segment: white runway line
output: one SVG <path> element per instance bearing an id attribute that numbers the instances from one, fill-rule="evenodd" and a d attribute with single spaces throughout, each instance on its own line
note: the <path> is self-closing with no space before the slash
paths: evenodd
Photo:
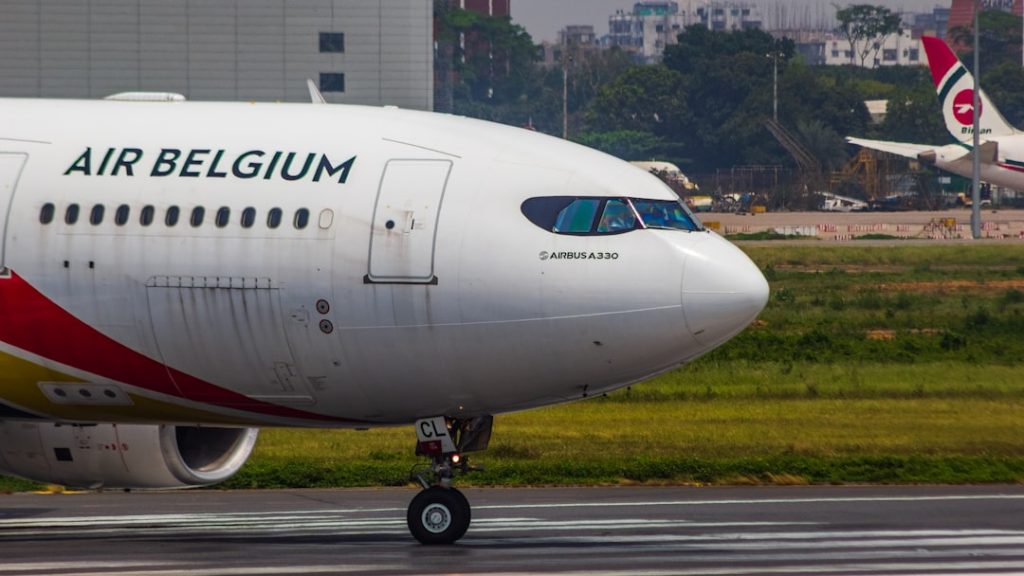
<path id="1" fill-rule="evenodd" d="M 744 499 L 651 501 L 635 502 L 589 502 L 567 503 L 490 505 L 475 505 L 473 510 L 534 509 L 547 509 L 582 508 L 674 506 L 752 505 L 763 504 L 845 503 L 870 502 L 922 502 L 939 501 L 1024 500 L 1024 495 L 1000 494 L 995 495 L 904 496 L 884 497 L 833 497 L 811 498 Z"/>
<path id="2" fill-rule="evenodd" d="M 819 503 L 1008 502 L 1002 509 L 1024 499 L 1024 495 L 998 495 L 857 497 L 736 500 L 726 499 L 490 505 L 476 506 L 498 517 L 475 519 L 465 540 L 447 551 L 475 559 L 466 566 L 450 566 L 466 576 L 511 576 L 556 572 L 562 576 L 621 576 L 781 574 L 901 574 L 960 573 L 976 576 L 1006 572 L 1024 573 L 1024 530 L 987 528 L 898 530 L 872 526 L 842 530 L 827 522 L 784 521 L 793 513 L 760 519 L 756 506 Z M 404 508 L 329 508 L 251 512 L 220 512 L 12 518 L 0 519 L 0 547 L 34 546 L 41 550 L 79 540 L 86 550 L 116 542 L 122 551 L 111 555 L 118 560 L 61 562 L 58 555 L 37 554 L 38 562 L 26 551 L 8 563 L 0 552 L 0 576 L 39 576 L 65 573 L 86 576 L 215 576 L 352 573 L 378 574 L 438 572 L 439 564 L 420 565 L 422 550 L 407 534 Z M 751 521 L 706 522 L 677 518 L 644 519 L 627 508 L 673 507 L 673 516 L 685 516 L 688 506 L 743 505 Z M 279 553 L 254 566 L 238 565 L 239 559 L 226 559 L 223 546 L 193 546 L 207 541 L 228 543 L 228 550 L 247 550 L 269 541 L 281 546 Z M 592 509 L 598 518 L 554 520 L 543 510 Z M 257 556 L 246 556 L 242 562 L 258 563 Z M 589 562 L 599 570 L 578 570 Z M 287 538 L 311 538 L 290 543 Z M 507 564 L 509 554 L 519 559 Z"/>
<path id="3" fill-rule="evenodd" d="M 240 576 L 246 575 L 265 576 L 281 574 L 321 574 L 344 573 L 374 573 L 387 574 L 398 569 L 394 566 L 376 564 L 372 565 L 297 565 L 238 567 L 211 567 L 197 568 L 192 565 L 184 564 L 174 567 L 168 564 L 155 564 L 152 569 L 117 571 L 111 571 L 109 564 L 100 571 L 87 568 L 71 567 L 75 575 L 90 576 Z M 0 574 L 6 573 L 5 567 L 0 567 Z M 46 568 L 40 568 L 45 572 Z"/>
<path id="4" fill-rule="evenodd" d="M 163 566 L 167 564 L 141 561 L 123 561 L 111 560 L 109 561 L 73 561 L 53 562 L 49 561 L 31 562 L 0 562 L 0 574 L 21 571 L 34 571 L 44 573 L 58 571 L 108 569 L 115 568 L 144 568 L 150 566 Z"/>
<path id="5" fill-rule="evenodd" d="M 886 497 L 825 497 L 803 498 L 684 500 L 621 502 L 581 502 L 474 505 L 473 510 L 557 509 L 580 508 L 660 507 L 734 505 L 826 503 L 891 502 L 968 501 L 981 501 L 1024 500 L 1024 495 L 1004 494 L 989 495 L 902 496 Z M 46 525 L 53 523 L 80 523 L 87 524 L 131 518 L 135 521 L 142 522 L 158 519 L 176 519 L 185 520 L 206 517 L 208 513 L 134 515 L 130 516 L 81 516 L 22 519 L 3 519 L 4 512 L 0 510 L 0 527 L 10 523 L 34 523 Z M 277 513 L 295 516 L 332 516 L 350 514 L 405 513 L 406 507 L 378 507 L 374 508 L 332 508 L 313 510 L 282 511 Z M 222 517 L 264 517 L 268 512 L 225 512 L 216 514 Z"/>

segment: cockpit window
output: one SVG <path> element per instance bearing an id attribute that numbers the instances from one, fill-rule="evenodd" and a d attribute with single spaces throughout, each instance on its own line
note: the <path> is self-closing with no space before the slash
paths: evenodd
<path id="1" fill-rule="evenodd" d="M 521 207 L 522 212 L 531 222 L 545 230 L 558 234 L 577 235 L 608 235 L 625 233 L 633 230 L 649 228 L 691 231 L 700 231 L 704 228 L 680 201 L 627 198 L 606 198 L 554 196 L 532 198 L 525 201 Z"/>
<path id="2" fill-rule="evenodd" d="M 646 228 L 673 229 L 692 231 L 700 230 L 701 228 L 696 219 L 681 203 L 672 201 L 633 199 L 632 201 Z"/>
<path id="3" fill-rule="evenodd" d="M 559 233 L 582 234 L 590 232 L 601 203 L 601 199 L 576 199 L 559 212 L 552 231 Z"/>
<path id="4" fill-rule="evenodd" d="M 634 229 L 636 226 L 636 216 L 631 206 L 625 200 L 615 199 L 607 200 L 597 230 L 598 233 L 609 233 L 622 232 Z"/>

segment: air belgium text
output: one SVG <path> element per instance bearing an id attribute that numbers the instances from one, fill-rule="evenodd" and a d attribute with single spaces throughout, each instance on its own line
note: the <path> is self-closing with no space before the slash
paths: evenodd
<path id="1" fill-rule="evenodd" d="M 63 175 L 104 176 L 122 176 L 133 177 L 138 174 L 154 177 L 209 178 L 226 178 L 230 176 L 240 179 L 260 178 L 270 180 L 277 178 L 287 181 L 296 181 L 307 179 L 318 182 L 324 179 L 342 184 L 346 183 L 357 158 L 354 156 L 336 165 L 325 153 L 310 153 L 302 154 L 294 152 L 250 150 L 239 153 L 233 153 L 220 149 L 191 149 L 163 148 L 147 159 L 146 152 L 138 148 L 110 148 L 94 153 L 92 147 L 87 147 L 67 169 Z"/>

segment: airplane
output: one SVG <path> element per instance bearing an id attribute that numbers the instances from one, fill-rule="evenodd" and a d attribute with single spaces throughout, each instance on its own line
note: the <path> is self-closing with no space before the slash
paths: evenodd
<path id="1" fill-rule="evenodd" d="M 925 164 L 934 166 L 942 170 L 970 178 L 973 172 L 973 91 L 974 81 L 972 75 L 943 40 L 934 37 L 922 36 L 922 42 L 926 51 L 932 78 L 942 106 L 946 128 L 956 143 L 940 146 L 871 140 L 852 137 L 846 138 L 849 143 L 918 160 Z M 992 103 L 983 90 L 980 95 L 980 131 L 981 143 L 979 149 L 982 181 L 1013 189 L 1024 190 L 1024 139 L 1021 132 L 1009 124 Z"/>
<path id="2" fill-rule="evenodd" d="M 607 154 L 534 132 L 456 116 L 383 107 L 314 104 L 190 102 L 177 95 L 127 93 L 104 100 L 0 99 L 0 472 L 54 484 L 95 488 L 170 489 L 214 484 L 231 476 L 247 461 L 262 427 L 353 428 L 414 425 L 417 453 L 431 462 L 406 513 L 410 533 L 423 544 L 453 544 L 471 524 L 470 503 L 452 484 L 454 476 L 471 470 L 467 454 L 487 448 L 494 415 L 592 397 L 651 378 L 704 355 L 744 329 L 764 308 L 770 290 L 759 268 L 740 249 L 701 225 L 668 187 L 655 177 Z M 615 228 L 602 224 L 608 213 L 619 217 Z"/>

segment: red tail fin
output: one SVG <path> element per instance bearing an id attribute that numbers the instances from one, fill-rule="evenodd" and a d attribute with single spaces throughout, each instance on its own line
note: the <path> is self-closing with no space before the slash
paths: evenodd
<path id="1" fill-rule="evenodd" d="M 956 56 L 944 40 L 935 37 L 923 36 L 921 39 L 925 49 L 934 84 L 937 88 L 951 68 L 958 64 L 958 60 Z"/>

